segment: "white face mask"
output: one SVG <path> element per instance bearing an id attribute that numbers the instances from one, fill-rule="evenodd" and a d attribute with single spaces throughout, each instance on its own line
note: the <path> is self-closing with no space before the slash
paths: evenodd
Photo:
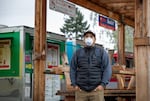
<path id="1" fill-rule="evenodd" d="M 93 39 L 89 37 L 87 38 L 85 38 L 85 44 L 88 46 L 92 46 L 93 42 Z"/>

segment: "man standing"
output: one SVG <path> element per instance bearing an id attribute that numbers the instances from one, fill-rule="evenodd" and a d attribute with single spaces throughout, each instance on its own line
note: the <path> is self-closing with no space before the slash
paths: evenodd
<path id="1" fill-rule="evenodd" d="M 112 71 L 110 64 L 108 55 L 106 51 L 101 47 L 96 47 L 95 44 L 96 38 L 95 33 L 94 33 L 92 31 L 88 31 L 83 34 L 85 46 L 83 47 L 85 48 L 81 48 L 76 51 L 73 56 L 71 61 L 70 68 L 70 76 L 72 85 L 75 89 L 75 101 L 104 101 L 104 89 L 107 84 L 108 84 L 111 77 Z"/>

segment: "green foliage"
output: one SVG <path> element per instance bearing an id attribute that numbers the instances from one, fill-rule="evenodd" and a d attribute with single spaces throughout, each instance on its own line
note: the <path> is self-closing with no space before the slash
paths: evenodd
<path id="1" fill-rule="evenodd" d="M 133 52 L 133 35 L 134 29 L 133 28 L 129 26 L 125 26 L 125 51 L 129 52 Z"/>
<path id="2" fill-rule="evenodd" d="M 114 50 L 117 50 L 118 48 L 118 30 L 114 31 L 114 32 L 110 34 L 111 39 L 110 40 L 114 45 Z"/>
<path id="3" fill-rule="evenodd" d="M 62 27 L 61 29 L 60 27 L 60 31 L 66 35 L 71 36 L 69 35 L 74 35 L 75 33 L 75 37 L 78 39 L 82 39 L 81 38 L 84 32 L 88 30 L 90 26 L 91 25 L 88 25 L 87 21 L 84 21 L 84 17 L 82 13 L 77 9 L 76 10 L 76 16 L 74 17 L 70 17 L 67 19 L 65 19 L 65 23 Z"/>
<path id="4" fill-rule="evenodd" d="M 125 51 L 128 52 L 133 52 L 133 33 L 134 29 L 131 27 L 126 25 L 125 28 Z M 114 44 L 114 49 L 117 50 L 118 48 L 118 30 L 114 31 L 111 35 L 110 33 L 110 37 L 112 37 L 112 40 L 111 40 Z"/>

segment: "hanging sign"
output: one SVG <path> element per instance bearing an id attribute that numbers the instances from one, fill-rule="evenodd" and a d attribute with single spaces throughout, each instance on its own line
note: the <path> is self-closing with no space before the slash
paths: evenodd
<path id="1" fill-rule="evenodd" d="M 105 28 L 110 29 L 114 31 L 115 31 L 115 24 L 116 24 L 114 20 L 107 17 L 106 17 L 99 15 L 99 26 L 101 26 Z"/>
<path id="2" fill-rule="evenodd" d="M 10 69 L 10 64 L 11 54 L 11 50 L 10 52 L 11 48 L 10 50 L 11 40 L 0 40 L 0 70 Z"/>
<path id="3" fill-rule="evenodd" d="M 72 17 L 75 17 L 76 13 L 76 10 L 75 5 L 67 1 L 61 0 L 50 0 L 49 3 L 49 8 L 56 11 L 66 14 Z"/>

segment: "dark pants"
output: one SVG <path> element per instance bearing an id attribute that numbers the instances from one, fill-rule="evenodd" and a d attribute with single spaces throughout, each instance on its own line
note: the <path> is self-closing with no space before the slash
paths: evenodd
<path id="1" fill-rule="evenodd" d="M 104 98 L 104 91 L 103 90 L 99 90 L 88 92 L 80 90 L 77 90 L 75 93 L 75 101 L 105 101 Z"/>

